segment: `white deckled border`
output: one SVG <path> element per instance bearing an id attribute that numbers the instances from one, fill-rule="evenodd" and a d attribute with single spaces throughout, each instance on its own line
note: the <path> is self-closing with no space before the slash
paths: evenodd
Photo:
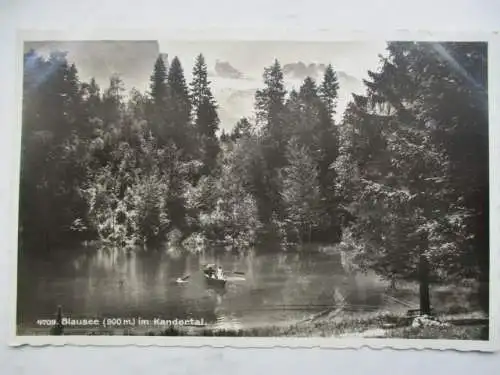
<path id="1" fill-rule="evenodd" d="M 498 113 L 500 106 L 500 38 L 498 32 L 446 32 L 397 30 L 393 31 L 364 31 L 294 29 L 283 29 L 261 28 L 257 29 L 237 28 L 208 28 L 200 30 L 184 29 L 151 29 L 145 30 L 93 29 L 18 31 L 18 42 L 16 94 L 18 99 L 17 108 L 17 126 L 10 129 L 14 147 L 15 172 L 9 177 L 12 182 L 11 190 L 10 235 L 8 242 L 13 270 L 11 301 L 11 346 L 61 346 L 65 345 L 88 346 L 124 346 L 128 345 L 145 346 L 198 347 L 271 348 L 276 347 L 299 348 L 323 348 L 358 349 L 364 347 L 375 349 L 426 349 L 491 352 L 500 349 L 498 320 L 500 316 L 499 290 L 500 272 L 499 256 L 500 230 L 498 215 L 500 209 L 498 172 L 500 167 L 500 117 Z M 142 336 L 16 336 L 17 279 L 17 247 L 19 183 L 19 161 L 21 138 L 22 56 L 24 41 L 49 41 L 87 40 L 130 40 L 220 41 L 226 40 L 334 42 L 351 41 L 442 41 L 481 41 L 488 42 L 488 70 L 490 178 L 490 341 L 403 339 L 350 338 L 227 337 L 210 337 L 178 336 L 174 337 Z"/>
<path id="2" fill-rule="evenodd" d="M 320 337 L 315 338 L 247 337 L 209 337 L 177 336 L 173 337 L 147 336 L 19 336 L 9 345 L 14 346 L 45 346 L 49 345 L 54 346 L 74 345 L 79 346 L 125 346 L 129 345 L 148 346 L 183 347 L 205 347 L 260 348 L 273 348 L 277 347 L 288 348 L 314 348 L 337 349 L 359 349 L 365 347 L 373 349 L 395 349 L 400 350 L 415 349 L 420 350 L 427 349 L 490 352 L 496 351 L 500 348 L 491 341 L 447 340 L 405 339 L 373 339 L 369 338 L 355 339 L 324 338 Z"/>

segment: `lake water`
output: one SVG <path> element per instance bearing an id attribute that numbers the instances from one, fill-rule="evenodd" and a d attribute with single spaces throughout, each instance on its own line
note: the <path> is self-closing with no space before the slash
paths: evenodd
<path id="1" fill-rule="evenodd" d="M 59 304 L 63 307 L 63 312 L 76 318 L 113 317 L 127 318 L 132 317 L 175 319 L 203 319 L 206 323 L 232 328 L 282 324 L 287 324 L 307 318 L 316 313 L 345 301 L 354 309 L 372 310 L 383 305 L 385 284 L 373 276 L 349 274 L 345 271 L 340 256 L 319 252 L 266 254 L 258 255 L 254 252 L 244 255 L 207 251 L 203 254 L 185 254 L 162 251 L 131 253 L 115 250 L 97 250 L 87 249 L 83 252 L 63 252 L 44 259 L 30 259 L 19 262 L 18 313 L 18 327 L 22 330 L 33 328 L 37 319 L 53 318 Z M 206 263 L 217 263 L 222 265 L 228 277 L 226 288 L 222 290 L 212 289 L 205 282 L 201 269 Z M 185 284 L 175 284 L 176 278 L 190 275 Z"/>

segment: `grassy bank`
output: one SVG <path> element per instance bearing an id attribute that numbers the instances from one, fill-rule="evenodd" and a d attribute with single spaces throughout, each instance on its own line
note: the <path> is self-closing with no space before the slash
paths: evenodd
<path id="1" fill-rule="evenodd" d="M 423 339 L 450 339 L 473 340 L 488 340 L 488 327 L 486 319 L 449 319 L 446 326 L 412 327 L 412 319 L 404 316 L 383 314 L 369 318 L 349 318 L 340 320 L 334 319 L 327 319 L 315 322 L 304 322 L 287 326 L 267 326 L 244 329 L 205 329 L 190 332 L 180 329 L 172 328 L 156 333 L 148 333 L 152 335 L 169 336 L 185 335 L 229 337 L 335 337 L 388 338 Z"/>
<path id="2" fill-rule="evenodd" d="M 109 329 L 99 328 L 90 330 L 86 329 L 73 328 L 64 330 L 64 335 L 103 335 L 162 336 L 187 336 L 210 337 L 326 337 L 391 338 L 420 339 L 435 339 L 488 340 L 488 328 L 487 319 L 481 318 L 480 314 L 454 315 L 441 316 L 439 320 L 448 322 L 443 326 L 412 327 L 413 319 L 406 316 L 386 313 L 371 313 L 357 316 L 344 316 L 326 317 L 316 321 L 306 321 L 288 325 L 276 326 L 272 325 L 239 329 L 208 327 L 170 327 L 166 329 L 149 330 L 144 328 L 140 329 Z M 49 329 L 31 329 L 24 332 L 18 332 L 22 335 L 49 335 Z"/>

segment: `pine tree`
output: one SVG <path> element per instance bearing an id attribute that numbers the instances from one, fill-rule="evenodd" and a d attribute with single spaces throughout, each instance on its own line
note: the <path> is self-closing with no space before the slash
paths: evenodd
<path id="1" fill-rule="evenodd" d="M 196 117 L 197 110 L 202 104 L 205 98 L 212 97 L 209 86 L 211 82 L 208 80 L 208 76 L 207 67 L 204 56 L 200 53 L 196 58 L 193 70 L 193 78 L 191 84 L 191 98 L 193 107 L 193 111 Z"/>
<path id="2" fill-rule="evenodd" d="M 292 116 L 296 118 L 296 128 L 294 134 L 298 136 L 303 145 L 309 148 L 312 153 L 317 153 L 318 148 L 314 140 L 317 131 L 319 127 L 320 117 L 322 109 L 322 105 L 318 95 L 318 89 L 314 80 L 310 77 L 306 77 L 298 93 L 299 104 L 299 111 L 296 113 L 292 113 Z M 317 159 L 319 155 L 315 155 L 315 159 Z"/>
<path id="3" fill-rule="evenodd" d="M 257 91 L 255 95 L 255 105 L 257 121 L 257 126 L 261 128 L 262 138 L 262 163 L 263 161 L 261 176 L 262 180 L 258 184 L 258 192 L 256 198 L 258 202 L 259 210 L 265 207 L 265 211 L 260 211 L 264 223 L 269 223 L 273 220 L 272 216 L 283 217 L 280 191 L 281 191 L 280 183 L 276 171 L 286 163 L 285 153 L 286 143 L 284 127 L 285 111 L 285 99 L 286 91 L 284 87 L 283 74 L 280 63 L 276 60 L 274 64 L 264 70 L 263 77 L 265 88 Z"/>
<path id="4" fill-rule="evenodd" d="M 338 82 L 337 75 L 330 63 L 326 68 L 323 78 L 322 82 L 319 89 L 319 94 L 323 101 L 326 107 L 328 115 L 331 117 L 335 114 L 338 96 L 339 83 Z"/>
<path id="5" fill-rule="evenodd" d="M 283 118 L 284 103 L 286 92 L 283 79 L 283 73 L 279 62 L 276 59 L 272 66 L 265 68 L 263 77 L 265 88 L 257 91 L 255 97 L 256 105 L 257 124 L 262 127 L 269 135 L 279 152 L 284 151 L 284 144 L 282 146 Z M 283 146 L 283 150 L 280 149 Z"/>
<path id="6" fill-rule="evenodd" d="M 477 205 L 468 204 L 466 198 L 472 191 L 458 183 L 467 173 L 460 163 L 458 154 L 454 155 L 448 147 L 454 144 L 457 126 L 469 124 L 471 118 L 481 119 L 481 102 L 484 98 L 477 87 L 467 85 L 466 81 L 474 72 L 464 76 L 456 71 L 442 52 L 443 45 L 404 42 L 389 44 L 389 57 L 383 60 L 380 72 L 370 72 L 370 79 L 365 82 L 368 88 L 367 96 L 356 96 L 345 117 L 347 126 L 354 127 L 352 152 L 356 155 L 356 166 L 360 188 L 350 207 L 357 213 L 356 227 L 363 244 L 362 257 L 370 267 L 391 278 L 414 278 L 420 282 L 421 309 L 425 314 L 430 311 L 429 284 L 438 278 L 469 274 L 470 266 L 464 256 L 468 254 L 470 238 L 475 236 L 477 230 L 468 219 L 474 216 L 475 220 L 483 214 Z M 455 59 L 472 69 L 476 55 L 462 46 L 447 43 L 446 48 L 455 53 Z M 470 155 L 467 164 L 471 163 L 471 148 L 479 144 L 469 138 L 467 147 L 461 143 L 461 154 Z M 479 169 L 487 158 L 483 156 L 473 161 Z M 487 126 L 478 119 L 476 131 Z M 478 177 L 479 187 L 487 178 Z M 459 133 L 462 140 L 467 132 Z M 485 275 L 479 272 L 480 279 Z"/>
<path id="7" fill-rule="evenodd" d="M 160 147 L 164 146 L 172 135 L 171 126 L 168 119 L 168 97 L 167 74 L 167 69 L 163 58 L 160 54 L 155 62 L 152 74 L 150 78 L 150 94 L 151 100 L 147 106 L 147 114 L 150 128 L 157 139 Z"/>
<path id="8" fill-rule="evenodd" d="M 152 99 L 155 106 L 164 106 L 167 98 L 167 71 L 164 60 L 161 56 L 158 56 L 155 63 L 153 73 L 150 78 L 150 94 Z"/>
<path id="9" fill-rule="evenodd" d="M 204 174 L 213 173 L 217 160 L 217 156 L 220 151 L 220 145 L 216 133 L 218 130 L 219 124 L 219 120 L 215 105 L 210 97 L 204 98 L 197 111 L 196 124 L 196 128 L 201 139 L 202 159 L 204 166 Z"/>
<path id="10" fill-rule="evenodd" d="M 219 118 L 217 112 L 217 107 L 210 88 L 208 78 L 207 67 L 203 56 L 201 53 L 196 59 L 193 71 L 193 80 L 191 84 L 191 98 L 195 120 L 196 137 L 200 140 L 202 159 L 204 166 L 203 174 L 207 174 L 212 172 L 216 164 L 217 156 L 220 150 L 219 142 L 217 136 L 217 132 L 219 128 Z"/>
<path id="11" fill-rule="evenodd" d="M 417 97 L 415 108 L 429 127 L 435 130 L 433 139 L 439 150 L 448 155 L 450 162 L 449 182 L 443 186 L 453 193 L 447 198 L 458 203 L 471 214 L 466 220 L 466 230 L 469 234 L 466 248 L 471 250 L 463 252 L 455 271 L 458 275 L 471 276 L 470 270 L 474 270 L 473 275 L 477 276 L 480 283 L 481 301 L 484 310 L 489 311 L 489 194 L 488 147 L 488 110 L 487 43 L 462 42 L 458 43 L 419 43 L 411 45 L 403 43 L 390 43 L 389 48 L 398 56 L 407 54 L 410 65 L 409 71 L 414 72 L 416 67 L 426 64 L 425 74 L 421 77 L 412 72 L 410 82 L 418 83 L 424 89 L 425 96 Z M 456 69 L 457 64 L 461 65 L 461 69 Z"/>
<path id="12" fill-rule="evenodd" d="M 292 90 L 286 103 L 287 123 L 287 138 L 292 136 L 297 138 L 301 145 L 307 148 L 314 161 L 313 165 L 317 172 L 321 195 L 322 205 L 317 207 L 322 223 L 315 235 L 318 239 L 338 241 L 340 228 L 337 198 L 334 189 L 335 171 L 330 167 L 337 157 L 338 153 L 337 138 L 337 130 L 332 118 L 328 113 L 327 105 L 320 96 L 321 87 L 317 87 L 316 82 L 310 77 L 306 77 L 298 92 Z"/>
<path id="13" fill-rule="evenodd" d="M 339 154 L 338 150 L 339 146 L 338 142 L 339 136 L 338 129 L 333 119 L 338 99 L 338 92 L 339 86 L 336 74 L 331 65 L 328 65 L 325 71 L 322 82 L 319 88 L 318 93 L 322 101 L 322 105 L 319 110 L 319 121 L 317 129 L 315 133 L 315 143 L 319 151 L 318 166 L 318 175 L 322 198 L 328 218 L 325 226 L 331 228 L 328 233 L 335 234 L 332 239 L 337 240 L 340 235 L 340 219 L 342 215 L 339 209 L 339 196 L 334 188 L 334 183 L 336 176 L 336 172 L 334 168 L 330 168 L 331 164 L 338 158 Z M 334 228 L 338 230 L 331 230 Z"/>
<path id="14" fill-rule="evenodd" d="M 168 94 L 168 109 L 169 133 L 178 150 L 183 154 L 183 158 L 187 158 L 187 155 L 192 155 L 194 148 L 194 141 L 193 130 L 191 124 L 191 103 L 189 95 L 188 88 L 186 83 L 182 66 L 178 57 L 174 57 L 170 65 L 167 78 Z"/>
<path id="15" fill-rule="evenodd" d="M 315 81 L 310 77 L 309 76 L 304 79 L 299 91 L 299 96 L 303 101 L 307 103 L 311 103 L 318 99 L 318 88 Z"/>

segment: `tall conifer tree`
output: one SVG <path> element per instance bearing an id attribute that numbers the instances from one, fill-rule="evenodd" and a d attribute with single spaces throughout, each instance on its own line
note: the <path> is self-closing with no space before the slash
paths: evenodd
<path id="1" fill-rule="evenodd" d="M 195 118 L 195 126 L 197 138 L 200 140 L 201 152 L 201 158 L 204 165 L 204 174 L 212 173 L 216 165 L 217 156 L 220 150 L 219 141 L 217 137 L 217 132 L 219 128 L 219 118 L 217 112 L 217 107 L 209 85 L 207 69 L 204 57 L 201 54 L 197 56 L 193 70 L 193 79 L 191 85 L 191 98 L 193 106 L 193 111 Z"/>

